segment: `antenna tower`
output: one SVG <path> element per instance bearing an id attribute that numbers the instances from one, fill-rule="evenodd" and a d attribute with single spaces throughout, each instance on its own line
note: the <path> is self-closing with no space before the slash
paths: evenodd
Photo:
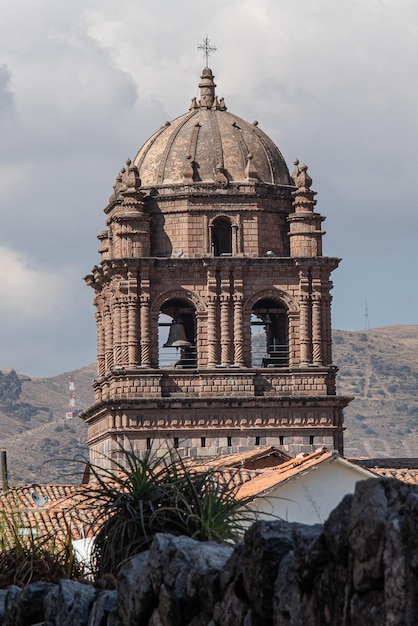
<path id="1" fill-rule="evenodd" d="M 364 330 L 366 330 L 370 329 L 369 317 L 368 312 L 368 308 L 367 299 L 365 302 L 365 307 L 364 326 Z"/>
<path id="2" fill-rule="evenodd" d="M 76 409 L 76 400 L 75 391 L 76 389 L 74 379 L 72 374 L 69 378 L 69 403 L 68 410 L 66 414 L 66 419 L 70 419 L 76 416 L 78 412 Z"/>

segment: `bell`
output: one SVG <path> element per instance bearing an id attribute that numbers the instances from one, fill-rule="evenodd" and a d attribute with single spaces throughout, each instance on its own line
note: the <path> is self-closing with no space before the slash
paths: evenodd
<path id="1" fill-rule="evenodd" d="M 193 346 L 187 339 L 183 324 L 180 322 L 173 320 L 169 330 L 169 335 L 167 341 L 162 347 L 174 347 L 176 348 Z"/>

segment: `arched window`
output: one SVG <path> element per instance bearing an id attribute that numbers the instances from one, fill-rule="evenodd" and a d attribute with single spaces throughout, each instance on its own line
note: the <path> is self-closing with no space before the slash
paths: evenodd
<path id="1" fill-rule="evenodd" d="M 220 217 L 215 219 L 212 226 L 212 252 L 213 256 L 232 255 L 232 229 L 230 220 L 224 217 Z"/>
<path id="2" fill-rule="evenodd" d="M 287 308 L 281 303 L 277 301 L 269 299 L 261 299 L 253 306 L 251 319 L 252 341 L 252 367 L 274 367 L 287 366 L 289 362 L 288 327 L 288 315 Z"/>
<path id="3" fill-rule="evenodd" d="M 164 303 L 160 310 L 158 320 L 158 327 L 159 335 L 158 339 L 159 351 L 159 367 L 174 368 L 197 368 L 196 326 L 196 319 L 195 310 L 192 304 L 187 301 L 179 299 L 172 299 Z"/>

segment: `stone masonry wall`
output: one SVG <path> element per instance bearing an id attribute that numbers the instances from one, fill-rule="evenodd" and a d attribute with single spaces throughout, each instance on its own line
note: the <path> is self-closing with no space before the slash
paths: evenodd
<path id="1" fill-rule="evenodd" d="M 247 531 L 243 542 L 234 548 L 213 543 L 199 543 L 189 538 L 161 534 L 156 536 L 149 551 L 131 559 L 122 566 L 116 580 L 109 577 L 92 585 L 63 580 L 58 584 L 34 583 L 23 589 L 12 587 L 0 593 L 0 626 L 136 626 L 324 626 L 328 625 L 363 626 L 412 626 L 418 624 L 418 488 L 392 479 L 372 479 L 357 483 L 355 496 L 347 495 L 323 525 L 308 526 L 280 521 L 257 522 Z"/>

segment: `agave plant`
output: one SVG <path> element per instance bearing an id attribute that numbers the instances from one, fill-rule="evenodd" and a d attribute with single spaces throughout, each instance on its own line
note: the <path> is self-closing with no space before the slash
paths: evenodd
<path id="1" fill-rule="evenodd" d="M 198 468 L 182 459 L 174 448 L 161 457 L 150 448 L 142 459 L 132 450 L 121 449 L 121 462 L 113 462 L 111 470 L 92 466 L 94 481 L 89 491 L 89 497 L 96 507 L 95 525 L 101 523 L 93 547 L 93 558 L 97 575 L 108 573 L 116 574 L 119 565 L 128 558 L 149 548 L 155 534 L 159 532 L 188 536 L 200 541 L 213 540 L 220 543 L 237 541 L 254 516 L 243 499 L 238 498 L 238 486 L 234 484 L 233 476 L 226 478 L 219 470 Z"/>

